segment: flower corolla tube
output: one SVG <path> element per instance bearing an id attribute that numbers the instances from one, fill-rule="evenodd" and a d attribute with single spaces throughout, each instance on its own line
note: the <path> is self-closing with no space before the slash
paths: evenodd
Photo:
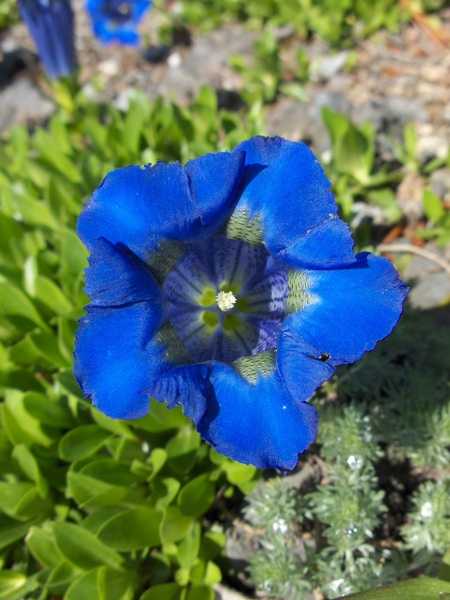
<path id="1" fill-rule="evenodd" d="M 74 40 L 74 15 L 69 0 L 19 0 L 18 4 L 20 15 L 27 26 L 36 45 L 39 56 L 49 77 L 53 79 L 70 76 L 77 69 L 77 64 Z"/>
<path id="2" fill-rule="evenodd" d="M 151 8 L 153 3 L 149 0 L 87 0 L 86 9 L 90 16 L 93 30 L 96 37 L 103 44 L 108 44 L 112 42 L 116 42 L 123 45 L 132 45 L 137 46 L 140 41 L 140 37 L 137 31 L 138 25 L 147 11 Z"/>
<path id="3" fill-rule="evenodd" d="M 306 144 L 275 138 L 256 137 L 240 144 L 234 151 L 211 154 L 189 161 L 183 168 L 179 163 L 124 167 L 109 173 L 81 212 L 77 234 L 91 252 L 84 287 L 91 300 L 85 316 L 80 319 L 75 352 L 75 375 L 84 393 L 100 411 L 113 418 L 134 419 L 148 414 L 150 396 L 171 408 L 180 405 L 200 433 L 217 451 L 243 463 L 286 470 L 295 468 L 299 456 L 316 437 L 318 420 L 315 408 L 307 402 L 315 390 L 334 374 L 336 366 L 356 361 L 391 332 L 399 319 L 407 289 L 388 259 L 364 252 L 354 256 L 351 231 L 337 215 L 337 207 L 324 171 Z"/>

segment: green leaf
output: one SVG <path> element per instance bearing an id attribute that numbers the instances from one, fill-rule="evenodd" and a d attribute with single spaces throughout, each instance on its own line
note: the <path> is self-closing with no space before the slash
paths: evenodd
<path id="1" fill-rule="evenodd" d="M 11 544 L 25 537 L 29 530 L 30 526 L 36 524 L 42 520 L 42 517 L 37 517 L 31 521 L 27 521 L 26 523 L 20 523 L 13 519 L 3 514 L 0 514 L 0 550 L 2 550 Z"/>
<path id="2" fill-rule="evenodd" d="M 138 440 L 137 436 L 131 431 L 130 426 L 122 421 L 116 419 L 112 419 L 103 414 L 99 410 L 92 406 L 91 412 L 92 416 L 95 421 L 101 428 L 111 432 L 112 433 L 130 440 Z"/>
<path id="3" fill-rule="evenodd" d="M 162 513 L 154 509 L 147 507 L 139 507 L 124 511 L 111 518 L 98 532 L 99 539 L 108 546 L 120 551 L 131 551 L 143 548 L 156 546 L 160 544 L 161 540 L 159 531 L 162 518 Z"/>
<path id="4" fill-rule="evenodd" d="M 34 456 L 28 448 L 23 444 L 17 444 L 12 453 L 13 458 L 16 460 L 20 468 L 26 477 L 35 483 L 39 494 L 43 498 L 47 497 L 49 491 L 49 487 L 47 482 L 42 475 L 37 462 Z"/>
<path id="5" fill-rule="evenodd" d="M 367 600 L 444 600 L 444 595 L 450 594 L 450 583 L 445 581 L 423 577 L 400 582 L 378 587 L 374 589 L 342 597 L 346 599 Z"/>
<path id="6" fill-rule="evenodd" d="M 39 357 L 45 358 L 53 367 L 62 368 L 66 368 L 72 365 L 72 359 L 65 358 L 60 350 L 58 340 L 54 334 L 51 334 L 39 332 L 29 334 L 28 338 L 33 345 L 37 352 Z"/>
<path id="7" fill-rule="evenodd" d="M 14 188 L 9 198 L 12 212 L 17 219 L 31 226 L 42 227 L 47 227 L 56 232 L 60 227 L 48 206 L 44 203 L 26 195 L 23 189 Z M 2 192 L 5 193 L 5 187 Z"/>
<path id="8" fill-rule="evenodd" d="M 195 523 L 191 531 L 190 530 L 178 545 L 177 551 L 179 566 L 189 569 L 191 568 L 197 559 L 200 550 L 201 532 L 201 528 L 200 523 Z"/>
<path id="9" fill-rule="evenodd" d="M 226 474 L 229 482 L 236 485 L 249 482 L 254 476 L 257 471 L 255 467 L 251 465 L 246 465 L 229 460 L 227 460 L 221 465 Z"/>
<path id="10" fill-rule="evenodd" d="M 200 435 L 189 426 L 182 429 L 174 436 L 170 439 L 165 448 L 167 452 L 169 465 L 178 473 L 184 473 L 190 470 L 193 466 L 195 462 L 197 451 L 200 445 Z"/>
<path id="11" fill-rule="evenodd" d="M 156 433 L 166 431 L 173 429 L 177 429 L 188 422 L 187 418 L 183 415 L 181 407 L 169 409 L 163 404 L 151 399 L 149 415 L 140 419 L 133 420 L 133 426 L 137 428 Z"/>
<path id="12" fill-rule="evenodd" d="M 35 282 L 35 298 L 45 305 L 57 315 L 64 315 L 70 312 L 74 309 L 73 305 L 56 284 L 50 279 L 42 275 L 38 275 Z"/>
<path id="13" fill-rule="evenodd" d="M 215 485 L 210 480 L 208 472 L 193 479 L 182 488 L 178 497 L 178 504 L 182 513 L 187 516 L 198 517 L 208 510 L 214 500 L 215 494 Z"/>
<path id="14" fill-rule="evenodd" d="M 70 564 L 83 570 L 89 570 L 96 567 L 105 565 L 114 568 L 120 568 L 123 563 L 122 557 L 116 552 L 104 544 L 95 536 L 87 530 L 80 526 L 65 522 L 54 522 L 52 527 L 58 549 Z"/>
<path id="15" fill-rule="evenodd" d="M 164 465 L 167 459 L 167 453 L 164 449 L 160 448 L 154 448 L 151 453 L 149 457 L 147 462 L 148 462 L 152 469 L 151 475 L 149 477 L 149 482 L 154 478 Z"/>
<path id="16" fill-rule="evenodd" d="M 74 426 L 75 420 L 68 407 L 63 406 L 61 402 L 59 403 L 53 401 L 45 395 L 33 392 L 29 392 L 23 395 L 23 405 L 27 412 L 34 418 L 42 424 L 57 428 L 69 428 Z"/>
<path id="17" fill-rule="evenodd" d="M 169 477 L 161 479 L 159 478 L 154 480 L 152 497 L 157 499 L 154 505 L 158 508 L 162 508 L 170 504 L 177 494 L 180 488 L 180 483 L 177 479 Z"/>
<path id="18" fill-rule="evenodd" d="M 71 585 L 64 596 L 65 600 L 78 600 L 82 599 L 91 600 L 132 600 L 134 596 L 134 581 L 131 573 L 114 571 L 105 567 L 100 567 L 90 571 Z"/>
<path id="19" fill-rule="evenodd" d="M 78 577 L 80 576 L 80 571 L 75 567 L 67 562 L 62 561 L 51 573 L 46 582 L 45 588 L 55 595 L 63 595 L 68 586 Z"/>
<path id="20" fill-rule="evenodd" d="M 145 592 L 140 598 L 140 600 L 181 600 L 181 595 L 182 587 L 175 583 L 168 583 L 154 586 Z"/>
<path id="21" fill-rule="evenodd" d="M 439 579 L 450 582 L 450 548 L 445 554 L 442 560 L 442 561 L 439 572 Z"/>
<path id="22" fill-rule="evenodd" d="M 9 600 L 12 594 L 18 591 L 26 585 L 27 579 L 26 575 L 6 570 L 0 570 L 0 600 Z"/>
<path id="23" fill-rule="evenodd" d="M 51 509 L 51 505 L 40 498 L 37 488 L 33 484 L 26 482 L 18 482 L 12 483 L 0 482 L 0 509 L 9 516 L 24 520 L 47 514 Z"/>
<path id="24" fill-rule="evenodd" d="M 373 131 L 369 130 L 367 126 L 360 129 L 356 128 L 348 118 L 325 107 L 322 112 L 323 121 L 328 130 L 331 139 L 333 150 L 333 158 L 336 168 L 339 173 L 351 175 L 363 185 L 367 184 L 373 167 L 374 153 L 374 142 Z"/>
<path id="25" fill-rule="evenodd" d="M 82 425 L 70 431 L 61 439 L 58 450 L 59 456 L 63 459 L 71 462 L 77 460 L 88 457 L 96 452 L 103 446 L 107 439 L 111 436 L 110 432 L 104 430 L 96 425 L 92 424 L 90 425 Z"/>
<path id="26" fill-rule="evenodd" d="M 213 589 L 207 585 L 193 585 L 188 591 L 186 596 L 186 600 L 214 600 L 215 596 L 215 593 Z"/>
<path id="27" fill-rule="evenodd" d="M 141 482 L 142 478 L 130 472 L 130 464 L 124 461 L 122 462 L 107 458 L 103 458 L 98 460 L 94 460 L 81 469 L 81 473 L 93 478 L 115 486 L 119 486 L 130 487 Z"/>
<path id="28" fill-rule="evenodd" d="M 129 491 L 126 487 L 113 485 L 98 480 L 80 473 L 70 471 L 67 476 L 68 492 L 70 496 L 74 498 L 80 508 L 87 510 L 93 510 L 118 504 L 124 500 L 128 495 Z"/>
<path id="29" fill-rule="evenodd" d="M 184 537 L 194 523 L 194 519 L 184 515 L 180 512 L 179 508 L 175 506 L 169 506 L 164 509 L 164 515 L 162 523 L 161 522 L 160 533 L 161 539 L 164 544 L 170 544 L 180 540 Z"/>
<path id="30" fill-rule="evenodd" d="M 434 223 L 439 223 L 441 219 L 445 217 L 446 213 L 443 205 L 441 200 L 435 193 L 430 190 L 424 190 L 423 199 L 423 206 L 426 217 L 430 220 L 436 222 Z"/>
<path id="31" fill-rule="evenodd" d="M 64 154 L 62 146 L 51 136 L 42 129 L 38 129 L 34 137 L 34 144 L 39 151 L 42 158 L 45 162 L 53 167 L 68 179 L 75 183 L 79 183 L 81 180 L 80 172 L 75 162 L 73 162 Z"/>
<path id="32" fill-rule="evenodd" d="M 13 444 L 23 443 L 28 446 L 34 443 L 47 447 L 52 445 L 54 441 L 42 427 L 40 422 L 31 415 L 27 410 L 25 404 L 26 395 L 16 390 L 8 390 L 5 395 L 5 402 L 2 407 L 3 417 L 3 423 L 8 437 Z"/>
<path id="33" fill-rule="evenodd" d="M 24 317 L 39 326 L 43 330 L 48 332 L 50 330 L 48 326 L 43 320 L 33 303 L 21 290 L 9 282 L 0 280 L 0 314 L 7 316 L 17 316 Z"/>
<path id="34" fill-rule="evenodd" d="M 54 536 L 52 532 L 41 527 L 31 527 L 26 540 L 27 545 L 35 559 L 42 565 L 49 568 L 55 568 L 60 564 L 63 558 L 58 550 Z"/>

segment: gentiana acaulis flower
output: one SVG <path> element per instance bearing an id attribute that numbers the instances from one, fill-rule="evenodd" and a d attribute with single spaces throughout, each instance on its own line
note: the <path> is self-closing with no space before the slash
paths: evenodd
<path id="1" fill-rule="evenodd" d="M 39 56 L 49 77 L 53 79 L 70 76 L 77 69 L 77 64 L 74 37 L 74 15 L 69 0 L 19 0 L 18 4 L 21 17 L 27 26 L 36 45 Z"/>
<path id="2" fill-rule="evenodd" d="M 92 26 L 95 35 L 100 42 L 105 45 L 114 42 L 124 45 L 130 45 L 137 46 L 140 42 L 140 37 L 137 31 L 139 25 L 146 12 L 152 7 L 152 1 L 148 0 L 87 0 L 86 5 L 86 9 L 91 18 Z"/>
<path id="3" fill-rule="evenodd" d="M 75 355 L 75 375 L 84 393 L 100 411 L 113 418 L 132 419 L 148 414 L 150 396 L 172 408 L 180 404 L 199 432 L 218 452 L 259 468 L 272 467 L 283 471 L 295 468 L 299 456 L 316 437 L 318 421 L 316 409 L 307 401 L 318 387 L 333 375 L 337 365 L 354 362 L 389 334 L 398 321 L 407 289 L 389 260 L 365 252 L 354 255 L 351 231 L 337 215 L 337 207 L 324 172 L 307 145 L 278 138 L 256 137 L 240 144 L 234 151 L 211 154 L 189 161 L 184 167 L 177 163 L 125 167 L 109 173 L 81 212 L 78 227 L 79 236 L 91 252 L 85 287 L 91 301 L 78 326 Z"/>

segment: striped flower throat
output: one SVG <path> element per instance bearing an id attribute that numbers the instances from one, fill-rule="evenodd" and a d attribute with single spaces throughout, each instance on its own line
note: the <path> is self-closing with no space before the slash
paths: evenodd
<path id="1" fill-rule="evenodd" d="M 261 244 L 257 246 L 238 240 L 218 236 L 203 242 L 188 245 L 168 275 L 163 288 L 163 294 L 168 306 L 169 320 L 194 361 L 199 362 L 214 360 L 230 363 L 243 356 L 254 356 L 267 350 L 276 349 L 279 327 L 285 316 L 286 302 L 289 295 L 288 275 L 285 267 L 273 258 Z"/>

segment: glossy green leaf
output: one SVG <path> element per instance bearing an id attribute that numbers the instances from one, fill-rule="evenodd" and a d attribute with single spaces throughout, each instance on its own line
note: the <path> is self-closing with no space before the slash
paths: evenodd
<path id="1" fill-rule="evenodd" d="M 175 583 L 168 583 L 166 584 L 156 585 L 149 589 L 140 596 L 140 600 L 181 600 L 181 595 L 182 587 Z"/>
<path id="2" fill-rule="evenodd" d="M 67 591 L 65 595 L 65 600 L 78 600 L 82 599 L 91 600 L 132 600 L 134 596 L 134 584 L 132 574 L 130 573 L 114 571 L 105 567 L 100 567 L 90 571 L 72 584 Z"/>
<path id="3" fill-rule="evenodd" d="M 119 568 L 123 563 L 122 557 L 116 552 L 103 543 L 95 536 L 87 530 L 75 524 L 64 522 L 55 522 L 52 527 L 58 549 L 70 564 L 83 570 L 89 570 L 96 567 L 105 565 L 115 568 Z"/>
<path id="4" fill-rule="evenodd" d="M 197 431 L 196 431 L 190 427 L 185 427 L 169 440 L 165 447 L 168 457 L 168 462 L 172 468 L 178 473 L 185 473 L 191 469 L 195 462 L 197 451 L 200 445 L 200 436 Z"/>
<path id="5" fill-rule="evenodd" d="M 35 283 L 35 296 L 41 303 L 45 305 L 57 315 L 63 315 L 72 311 L 74 307 L 73 305 L 61 290 L 52 280 L 39 274 Z"/>
<path id="6" fill-rule="evenodd" d="M 23 443 L 28 446 L 34 443 L 47 447 L 54 445 L 54 440 L 37 419 L 28 412 L 25 402 L 27 395 L 15 390 L 8 390 L 5 395 L 5 402 L 2 407 L 4 427 L 10 441 L 14 444 L 18 444 Z"/>
<path id="7" fill-rule="evenodd" d="M 442 560 L 442 562 L 439 571 L 439 579 L 450 582 L 450 548 L 445 554 Z"/>
<path id="8" fill-rule="evenodd" d="M 7 570 L 0 570 L 0 600 L 9 600 L 14 593 L 25 587 L 27 580 L 26 574 L 19 573 Z"/>
<path id="9" fill-rule="evenodd" d="M 190 587 L 186 595 L 186 600 L 214 600 L 215 596 L 215 593 L 213 589 L 207 585 L 194 585 Z"/>
<path id="10" fill-rule="evenodd" d="M 62 402 L 56 402 L 50 399 L 46 395 L 33 392 L 30 392 L 23 395 L 23 405 L 28 414 L 42 424 L 57 428 L 72 428 L 75 424 L 75 420 L 68 406 Z"/>
<path id="11" fill-rule="evenodd" d="M 257 471 L 253 465 L 246 465 L 229 460 L 227 460 L 221 465 L 226 474 L 229 482 L 236 485 L 246 483 L 252 479 Z"/>
<path id="12" fill-rule="evenodd" d="M 84 458 L 93 454 L 102 447 L 111 434 L 97 426 L 98 425 L 82 425 L 70 431 L 61 439 L 58 451 L 61 458 L 68 461 L 78 460 Z"/>
<path id="13" fill-rule="evenodd" d="M 425 214 L 428 219 L 437 223 L 443 218 L 446 214 L 443 204 L 439 197 L 433 192 L 430 190 L 425 190 L 423 197 L 423 206 Z"/>
<path id="14" fill-rule="evenodd" d="M 0 280 L 0 314 L 3 314 L 7 316 L 16 316 L 25 317 L 40 327 L 45 331 L 49 331 L 49 327 L 43 320 L 33 303 L 24 293 L 24 292 L 9 282 Z"/>
<path id="15" fill-rule="evenodd" d="M 139 419 L 133 421 L 133 427 L 140 428 L 152 432 L 160 432 L 178 428 L 188 422 L 186 417 L 183 415 L 181 407 L 169 409 L 163 404 L 151 399 L 149 415 L 143 418 Z"/>
<path id="16" fill-rule="evenodd" d="M 39 494 L 44 499 L 48 494 L 49 490 L 49 486 L 47 482 L 44 478 L 40 470 L 36 459 L 29 449 L 23 444 L 17 444 L 14 449 L 12 455 L 17 462 L 20 468 L 27 478 L 35 483 Z"/>
<path id="17" fill-rule="evenodd" d="M 161 539 L 159 531 L 162 520 L 162 513 L 149 507 L 138 507 L 120 513 L 113 517 L 99 530 L 98 535 L 99 539 L 109 547 L 113 548 L 120 551 L 132 551 L 147 547 L 153 547 L 161 544 Z"/>
<path id="18" fill-rule="evenodd" d="M 74 566 L 65 561 L 63 561 L 53 569 L 46 582 L 45 588 L 55 595 L 63 595 L 68 586 L 76 579 L 82 575 L 82 572 Z"/>
<path id="19" fill-rule="evenodd" d="M 113 485 L 104 482 L 80 473 L 70 471 L 67 476 L 68 490 L 71 497 L 73 497 L 80 507 L 86 510 L 92 510 L 104 507 L 112 506 L 121 502 L 128 496 L 129 491 L 126 487 Z"/>
<path id="20" fill-rule="evenodd" d="M 30 521 L 26 521 L 25 523 L 19 522 L 15 519 L 11 518 L 4 514 L 0 514 L 0 550 L 2 550 L 11 544 L 20 540 L 26 536 L 31 526 L 41 521 L 42 517 L 37 517 Z"/>
<path id="21" fill-rule="evenodd" d="M 215 485 L 210 481 L 210 477 L 208 473 L 205 473 L 189 481 L 181 490 L 178 497 L 178 504 L 182 513 L 187 516 L 198 517 L 208 510 L 214 500 L 215 494 Z"/>
<path id="22" fill-rule="evenodd" d="M 200 550 L 201 532 L 201 528 L 200 523 L 195 523 L 193 527 L 178 545 L 177 550 L 178 561 L 181 567 L 188 569 L 190 569 L 196 560 Z"/>
<path id="23" fill-rule="evenodd" d="M 53 533 L 48 529 L 41 527 L 31 527 L 27 536 L 26 541 L 27 545 L 35 559 L 42 565 L 49 568 L 54 568 L 58 566 L 64 558 L 58 550 Z"/>
<path id="24" fill-rule="evenodd" d="M 8 483 L 4 482 L 0 482 L 0 510 L 12 517 L 16 517 L 20 519 L 29 519 L 41 515 L 45 515 L 51 509 L 51 505 L 41 499 L 36 486 L 31 483 L 25 482 Z"/>
<path id="25" fill-rule="evenodd" d="M 169 506 L 164 509 L 164 515 L 160 530 L 161 539 L 164 544 L 170 544 L 180 540 L 184 537 L 194 523 L 194 519 L 184 515 L 180 512 L 179 508 L 175 506 Z"/>
<path id="26" fill-rule="evenodd" d="M 176 479 L 171 477 L 169 478 L 159 478 L 155 479 L 152 488 L 152 497 L 156 499 L 155 506 L 158 508 L 162 508 L 168 505 L 172 502 L 176 496 L 180 488 L 180 482 Z"/>

